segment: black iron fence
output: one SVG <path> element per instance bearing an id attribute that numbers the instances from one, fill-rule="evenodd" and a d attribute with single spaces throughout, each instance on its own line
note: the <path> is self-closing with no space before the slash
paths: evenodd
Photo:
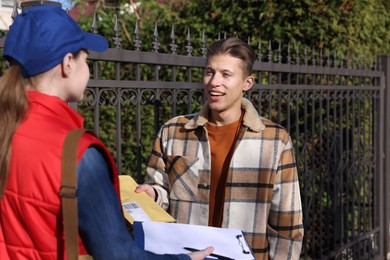
<path id="1" fill-rule="evenodd" d="M 390 56 L 381 56 L 374 62 L 369 64 L 353 57 L 342 58 L 332 52 L 278 45 L 274 48 L 271 42 L 264 45 L 261 40 L 247 39 L 258 54 L 254 67 L 255 85 L 246 95 L 255 105 L 261 115 L 281 124 L 290 132 L 294 145 L 300 180 L 305 232 L 302 259 L 384 259 L 389 251 L 389 221 L 387 204 L 389 188 L 387 175 L 390 171 L 388 162 L 390 125 L 389 118 Z M 107 145 L 115 157 L 120 174 L 131 174 L 139 183 L 143 182 L 146 162 L 156 133 L 163 122 L 174 115 L 198 111 L 203 102 L 202 69 L 205 64 L 204 48 L 211 40 L 202 39 L 202 46 L 191 46 L 189 39 L 187 46 L 176 46 L 174 34 L 170 43 L 160 43 L 156 37 L 148 51 L 144 49 L 136 28 L 132 50 L 120 49 L 118 35 L 114 37 L 113 47 L 103 53 L 91 53 L 89 57 L 92 72 L 84 100 L 77 104 L 70 104 L 86 118 L 85 126 L 94 130 Z M 159 45 L 170 46 L 171 53 L 159 53 Z M 201 56 L 193 56 L 193 50 L 197 48 Z M 0 38 L 0 49 L 5 42 Z M 184 53 L 179 53 L 177 49 L 185 49 Z"/>

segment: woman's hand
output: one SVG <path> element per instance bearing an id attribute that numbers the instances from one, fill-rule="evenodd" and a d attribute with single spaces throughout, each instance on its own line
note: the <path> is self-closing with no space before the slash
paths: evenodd
<path id="1" fill-rule="evenodd" d="M 210 246 L 202 250 L 195 252 L 194 252 L 188 254 L 191 258 L 191 260 L 203 260 L 205 257 L 210 255 L 214 249 L 212 246 Z"/>

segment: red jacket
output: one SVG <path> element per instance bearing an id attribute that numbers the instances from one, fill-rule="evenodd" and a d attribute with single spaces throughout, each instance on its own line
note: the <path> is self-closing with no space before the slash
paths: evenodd
<path id="1" fill-rule="evenodd" d="M 8 179 L 4 196 L 0 201 L 0 259 L 60 259 L 65 258 L 63 224 L 61 208 L 61 200 L 59 193 L 61 182 L 61 157 L 63 142 L 67 133 L 72 129 L 80 129 L 83 125 L 83 118 L 59 98 L 45 95 L 37 92 L 29 91 L 30 108 L 26 117 L 15 133 L 12 144 L 12 153 Z M 112 168 L 112 177 L 114 186 L 119 195 L 119 187 L 118 176 L 114 161 L 102 142 L 92 135 L 84 134 L 78 148 L 78 160 L 80 160 L 87 148 L 92 145 L 99 147 L 101 151 L 105 153 Z M 79 251 L 81 255 L 87 253 L 79 237 Z"/>

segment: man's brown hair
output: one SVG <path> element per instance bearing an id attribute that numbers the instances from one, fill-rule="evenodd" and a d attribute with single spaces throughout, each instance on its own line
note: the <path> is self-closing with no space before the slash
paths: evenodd
<path id="1" fill-rule="evenodd" d="M 245 42 L 237 38 L 232 37 L 225 39 L 219 40 L 213 43 L 208 47 L 207 54 L 207 59 L 208 59 L 216 55 L 222 55 L 226 54 L 239 59 L 242 60 L 243 67 L 244 77 L 251 75 L 253 66 L 255 59 L 255 53 L 251 46 L 250 46 Z"/>

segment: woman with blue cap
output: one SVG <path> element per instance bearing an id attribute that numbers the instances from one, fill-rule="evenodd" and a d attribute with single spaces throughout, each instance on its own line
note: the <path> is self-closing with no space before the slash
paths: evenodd
<path id="1" fill-rule="evenodd" d="M 108 48 L 107 40 L 102 36 L 85 32 L 78 26 L 64 10 L 57 6 L 43 4 L 26 8 L 15 20 L 6 36 L 3 54 L 11 66 L 0 79 L 0 247 L 0 259 L 63 259 L 67 257 L 65 247 L 60 193 L 61 181 L 61 157 L 64 140 L 70 129 L 83 129 L 83 118 L 66 103 L 81 100 L 90 75 L 87 63 L 88 50 L 102 52 Z M 124 223 L 119 197 L 117 171 L 112 157 L 102 142 L 92 134 L 84 133 L 79 144 L 77 156 L 78 163 L 77 186 L 79 245 L 78 250 L 80 255 L 90 254 L 94 259 L 202 259 L 212 252 L 212 246 L 196 253 L 176 255 L 158 255 L 142 250 L 136 246 Z"/>

